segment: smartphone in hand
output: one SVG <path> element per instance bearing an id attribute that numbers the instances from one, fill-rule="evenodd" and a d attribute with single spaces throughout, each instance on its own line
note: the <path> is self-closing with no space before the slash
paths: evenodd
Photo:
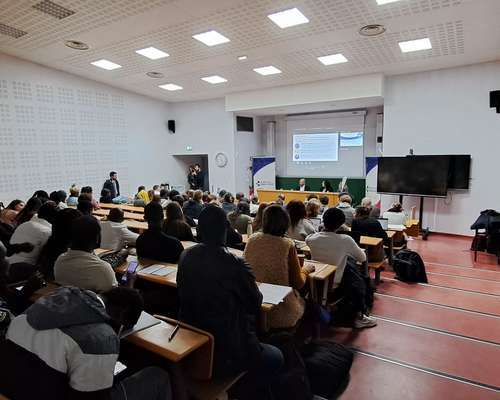
<path id="1" fill-rule="evenodd" d="M 130 261 L 130 262 L 127 268 L 127 271 L 122 275 L 121 282 L 124 285 L 128 283 L 129 275 L 135 274 L 139 264 L 138 261 Z"/>

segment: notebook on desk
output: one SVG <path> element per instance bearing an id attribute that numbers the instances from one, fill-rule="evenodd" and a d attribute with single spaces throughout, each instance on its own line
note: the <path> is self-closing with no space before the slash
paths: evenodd
<path id="1" fill-rule="evenodd" d="M 259 289 L 263 296 L 263 303 L 271 304 L 276 305 L 282 302 L 287 295 L 292 291 L 292 288 L 287 286 L 283 286 L 264 283 L 259 283 L 258 285 Z"/>
<path id="2" fill-rule="evenodd" d="M 379 218 L 378 221 L 381 225 L 384 230 L 388 230 L 389 224 L 388 219 L 386 218 Z"/>
<path id="3" fill-rule="evenodd" d="M 160 323 L 161 321 L 153 316 L 143 311 L 140 316 L 137 322 L 132 328 L 122 331 L 120 336 L 120 340 L 134 333 L 138 332 L 156 325 Z"/>

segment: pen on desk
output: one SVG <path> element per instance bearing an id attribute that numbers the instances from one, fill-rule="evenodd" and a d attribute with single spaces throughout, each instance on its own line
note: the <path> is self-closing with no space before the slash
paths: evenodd
<path id="1" fill-rule="evenodd" d="M 172 340 L 179 330 L 180 326 L 181 325 L 177 324 L 170 335 L 168 339 L 168 342 L 172 341 Z"/>

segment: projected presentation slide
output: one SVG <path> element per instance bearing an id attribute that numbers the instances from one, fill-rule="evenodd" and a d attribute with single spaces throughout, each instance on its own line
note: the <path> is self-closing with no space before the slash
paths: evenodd
<path id="1" fill-rule="evenodd" d="M 343 147 L 362 147 L 363 145 L 363 132 L 346 132 L 344 133 L 340 133 L 340 146 Z"/>
<path id="2" fill-rule="evenodd" d="M 319 134 L 293 134 L 293 162 L 314 161 L 338 161 L 338 141 L 339 143 L 338 133 L 323 133 Z"/>

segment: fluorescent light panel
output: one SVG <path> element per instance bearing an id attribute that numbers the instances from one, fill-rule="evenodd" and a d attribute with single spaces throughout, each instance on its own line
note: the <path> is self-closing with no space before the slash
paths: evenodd
<path id="1" fill-rule="evenodd" d="M 399 0 L 376 0 L 378 5 L 383 5 L 396 2 L 401 1 Z"/>
<path id="2" fill-rule="evenodd" d="M 430 39 L 428 38 L 421 38 L 423 39 L 411 40 L 412 41 L 399 42 L 399 45 L 403 53 L 419 51 L 424 50 L 432 49 L 432 45 Z"/>
<path id="3" fill-rule="evenodd" d="M 175 91 L 182 90 L 183 88 L 183 87 L 172 83 L 168 83 L 168 84 L 159 85 L 160 88 L 166 90 L 171 91 Z"/>
<path id="4" fill-rule="evenodd" d="M 194 35 L 192 37 L 208 46 L 214 46 L 220 44 L 229 42 L 230 40 L 226 37 L 214 30 L 212 30 L 207 32 Z"/>
<path id="5" fill-rule="evenodd" d="M 286 10 L 268 15 L 271 20 L 282 29 L 310 22 L 309 21 L 308 18 L 303 15 L 297 8 L 293 8 Z"/>
<path id="6" fill-rule="evenodd" d="M 269 75 L 278 74 L 282 72 L 282 71 L 277 68 L 273 66 L 267 66 L 263 67 L 255 68 L 254 71 L 259 74 L 264 76 Z"/>
<path id="7" fill-rule="evenodd" d="M 112 70 L 120 68 L 122 68 L 122 66 L 105 59 L 101 59 L 93 62 L 91 62 L 91 64 L 97 67 L 107 70 Z"/>
<path id="8" fill-rule="evenodd" d="M 152 60 L 155 60 L 167 57 L 169 56 L 169 54 L 158 49 L 154 47 L 149 47 L 142 49 L 134 51 L 137 53 Z"/>
<path id="9" fill-rule="evenodd" d="M 326 65 L 330 65 L 344 63 L 348 62 L 347 58 L 343 55 L 339 53 L 340 54 L 335 54 L 324 56 L 318 57 L 318 59 L 322 64 Z"/>
<path id="10" fill-rule="evenodd" d="M 206 82 L 213 84 L 217 84 L 227 82 L 227 79 L 217 75 L 213 75 L 215 76 L 202 77 L 201 79 Z"/>

